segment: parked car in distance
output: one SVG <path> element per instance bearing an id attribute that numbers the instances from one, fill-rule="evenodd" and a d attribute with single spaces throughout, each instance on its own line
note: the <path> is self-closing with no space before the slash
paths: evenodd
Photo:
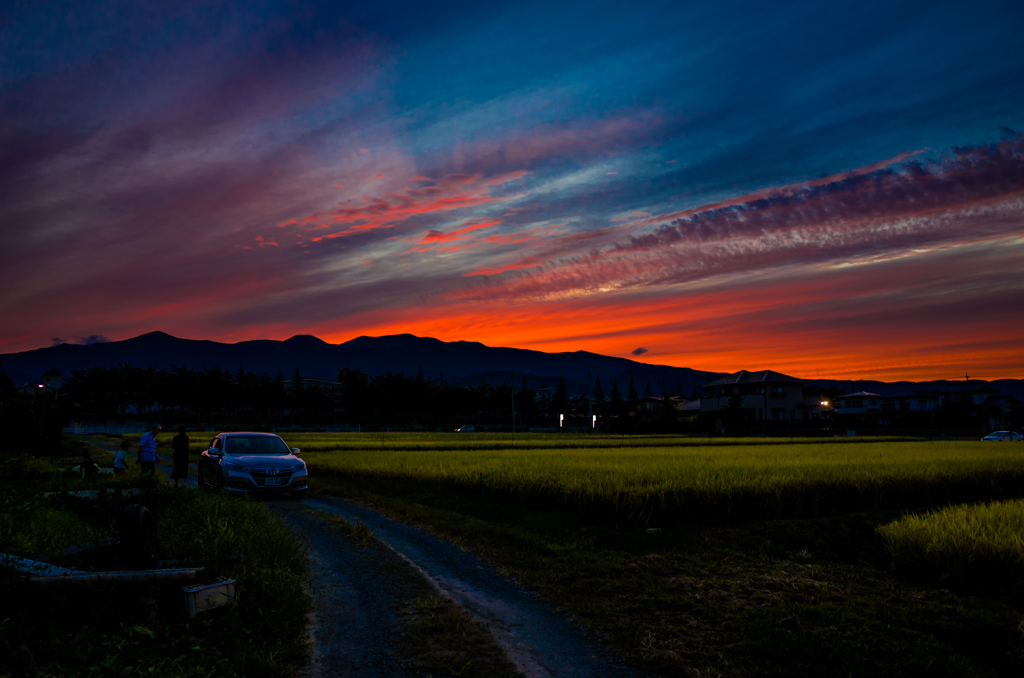
<path id="1" fill-rule="evenodd" d="M 1022 436 L 1020 434 L 1010 431 L 996 431 L 987 436 L 983 437 L 981 441 L 1018 441 L 1022 440 Z"/>
<path id="2" fill-rule="evenodd" d="M 456 429 L 455 432 L 475 432 L 475 429 L 473 425 L 466 425 Z"/>
<path id="3" fill-rule="evenodd" d="M 251 432 L 234 432 L 218 434 L 202 454 L 198 466 L 198 478 L 200 486 L 212 490 L 225 490 L 229 492 L 287 492 L 294 499 L 302 498 L 307 490 L 308 474 L 306 464 L 298 456 L 301 451 L 297 448 L 289 449 L 285 442 L 276 434 Z"/>

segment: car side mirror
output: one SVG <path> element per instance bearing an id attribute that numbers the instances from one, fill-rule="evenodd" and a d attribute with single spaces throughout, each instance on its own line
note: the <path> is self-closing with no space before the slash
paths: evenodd
<path id="1" fill-rule="evenodd" d="M 223 456 L 223 452 L 219 449 L 211 448 L 208 449 L 208 454 L 212 456 Z"/>
<path id="2" fill-rule="evenodd" d="M 298 456 L 301 454 L 301 450 L 298 448 L 292 448 L 291 451 L 294 455 Z"/>

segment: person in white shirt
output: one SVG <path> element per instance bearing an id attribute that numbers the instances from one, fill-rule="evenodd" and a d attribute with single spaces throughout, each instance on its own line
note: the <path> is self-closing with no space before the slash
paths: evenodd
<path id="1" fill-rule="evenodd" d="M 121 442 L 121 450 L 115 455 L 113 467 L 113 471 L 115 475 L 123 475 L 127 474 L 127 457 L 131 444 L 127 439 Z"/>
<path id="2" fill-rule="evenodd" d="M 156 437 L 163 428 L 158 424 L 154 424 L 148 432 L 142 435 L 139 444 L 139 449 L 138 460 L 144 473 L 155 474 L 155 468 L 158 461 Z"/>

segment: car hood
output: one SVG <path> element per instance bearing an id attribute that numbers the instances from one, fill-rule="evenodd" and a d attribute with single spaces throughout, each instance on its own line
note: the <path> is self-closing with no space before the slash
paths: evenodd
<path id="1" fill-rule="evenodd" d="M 265 468 L 290 468 L 300 465 L 301 461 L 298 457 L 291 455 L 231 455 L 229 454 L 224 456 L 227 462 L 240 464 L 250 468 L 260 469 Z"/>

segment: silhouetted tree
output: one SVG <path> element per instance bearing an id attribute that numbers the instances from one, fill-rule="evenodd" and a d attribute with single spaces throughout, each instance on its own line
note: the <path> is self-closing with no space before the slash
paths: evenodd
<path id="1" fill-rule="evenodd" d="M 563 373 L 560 377 L 559 383 L 556 387 L 552 400 L 552 406 L 554 410 L 554 414 L 567 412 L 566 411 L 569 404 L 568 392 Z"/>

